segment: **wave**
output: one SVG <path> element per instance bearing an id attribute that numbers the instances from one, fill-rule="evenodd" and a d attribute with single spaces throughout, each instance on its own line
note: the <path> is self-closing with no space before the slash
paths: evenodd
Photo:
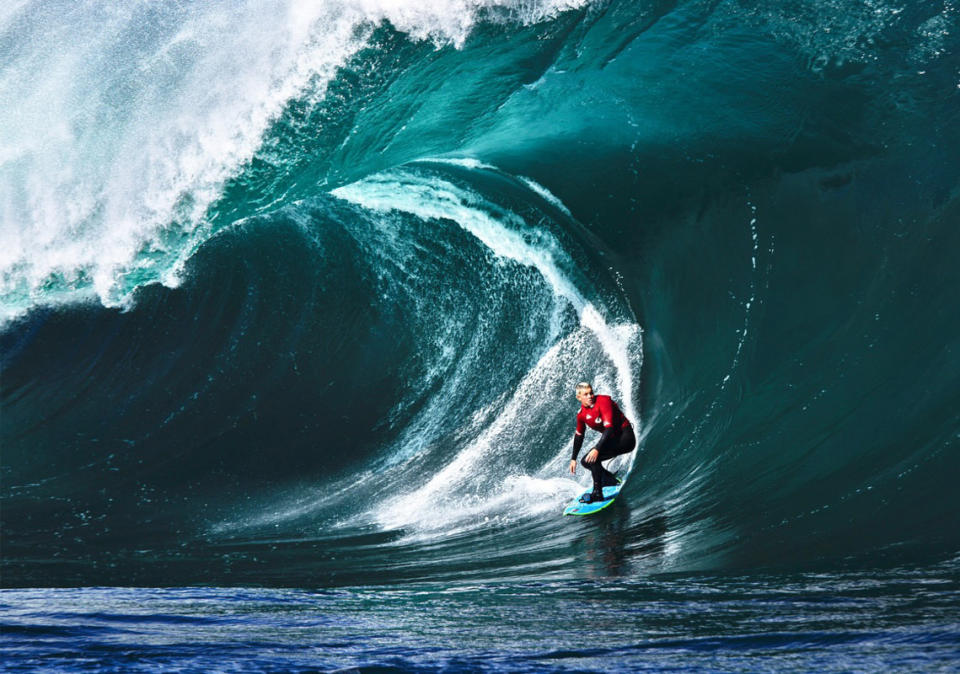
<path id="1" fill-rule="evenodd" d="M 425 7 L 415 2 L 320 3 L 308 9 L 293 1 L 270 6 L 138 7 L 110 8 L 27 2 L 11 8 L 4 18 L 4 99 L 18 101 L 13 116 L 0 128 L 5 199 L 0 293 L 8 319 L 38 303 L 93 296 L 108 306 L 121 306 L 135 288 L 153 281 L 175 286 L 179 267 L 214 230 L 207 213 L 236 172 L 269 154 L 272 126 L 285 126 L 293 108 L 314 106 L 341 93 L 328 91 L 331 81 L 388 27 L 415 43 L 461 45 L 479 20 L 536 23 L 577 5 L 571 0 L 503 3 L 454 0 Z"/>
<path id="2" fill-rule="evenodd" d="M 854 557 L 940 559 L 957 553 L 951 484 L 960 429 L 955 305 L 958 196 L 955 12 L 941 3 L 894 5 L 819 1 L 761 10 L 738 3 L 448 3 L 426 10 L 396 3 L 327 4 L 313 10 L 264 8 L 108 9 L 21 4 L 4 13 L 1 92 L 19 105 L 1 128 L 2 251 L 3 561 L 9 583 L 40 583 L 35 558 L 61 583 L 170 581 L 299 583 L 394 578 L 566 577 L 587 557 L 600 574 L 830 562 Z M 610 518 L 568 525 L 555 514 L 588 478 L 564 476 L 573 412 L 572 385 L 585 378 L 615 397 L 638 427 L 641 447 L 620 466 L 628 485 Z"/>

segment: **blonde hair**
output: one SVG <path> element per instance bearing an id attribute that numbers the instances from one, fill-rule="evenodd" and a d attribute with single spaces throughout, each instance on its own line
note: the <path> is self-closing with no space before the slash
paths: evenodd
<path id="1" fill-rule="evenodd" d="M 591 389 L 593 388 L 591 382 L 584 381 L 577 384 L 575 388 L 575 392 L 578 396 L 584 389 L 590 388 Z"/>

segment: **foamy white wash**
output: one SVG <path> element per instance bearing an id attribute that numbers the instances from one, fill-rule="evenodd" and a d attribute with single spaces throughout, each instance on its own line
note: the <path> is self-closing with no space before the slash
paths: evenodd
<path id="1" fill-rule="evenodd" d="M 305 3 L 294 0 L 178 4 L 77 2 L 60 4 L 37 0 L 6 5 L 0 13 L 0 31 L 6 42 L 0 62 L 0 100 L 6 101 L 0 131 L 0 321 L 39 303 L 74 299 L 92 289 L 107 306 L 122 303 L 134 284 L 155 280 L 176 285 L 175 269 L 209 233 L 203 226 L 203 216 L 229 177 L 256 153 L 265 131 L 292 98 L 308 93 L 320 98 L 337 68 L 365 44 L 374 26 L 386 20 L 413 38 L 461 45 L 484 10 L 503 8 L 512 21 L 535 22 L 581 4 L 584 0 L 450 0 L 433 2 L 374 0 Z"/>
<path id="2" fill-rule="evenodd" d="M 435 176 L 394 170 L 333 190 L 334 195 L 375 212 L 405 212 L 422 219 L 453 221 L 478 239 L 498 257 L 537 269 L 558 299 L 558 306 L 568 305 L 578 313 L 581 329 L 557 339 L 504 402 L 491 402 L 497 408 L 479 416 L 475 438 L 424 484 L 414 485 L 410 492 L 377 505 L 376 519 L 386 527 L 414 526 L 417 531 L 483 526 L 506 510 L 525 515 L 553 507 L 577 492 L 582 483 L 561 477 L 568 442 L 559 442 L 556 454 L 533 475 L 508 475 L 514 461 L 511 453 L 524 450 L 523 440 L 516 433 L 531 429 L 527 417 L 544 405 L 555 406 L 558 399 L 571 398 L 569 376 L 588 361 L 596 373 L 595 385 L 604 390 L 616 391 L 629 418 L 639 420 L 632 401 L 633 375 L 640 370 L 640 327 L 635 324 L 610 325 L 562 270 L 571 263 L 553 236 L 528 225 L 514 214 L 500 211 L 477 195 Z"/>

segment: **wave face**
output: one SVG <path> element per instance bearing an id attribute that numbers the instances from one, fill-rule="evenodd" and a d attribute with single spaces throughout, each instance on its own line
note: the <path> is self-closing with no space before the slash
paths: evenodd
<path id="1" fill-rule="evenodd" d="M 457 2 L 423 8 L 386 2 L 185 7 L 14 4 L 0 13 L 0 95 L 15 106 L 0 124 L 3 507 L 5 585 L 260 582 L 277 585 L 466 578 L 555 578 L 780 565 L 805 567 L 882 559 L 943 560 L 960 550 L 952 477 L 960 470 L 960 322 L 956 308 L 960 243 L 958 17 L 951 3 L 803 1 L 764 10 L 742 2 Z M 569 522 L 557 514 L 589 477 L 565 475 L 574 412 L 573 385 L 584 378 L 617 399 L 638 428 L 640 449 L 619 463 L 628 483 L 608 518 Z"/>

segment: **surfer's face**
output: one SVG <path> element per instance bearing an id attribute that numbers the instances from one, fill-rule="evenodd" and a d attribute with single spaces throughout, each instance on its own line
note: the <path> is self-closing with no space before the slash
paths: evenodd
<path id="1" fill-rule="evenodd" d="M 592 388 L 585 388 L 577 393 L 577 400 L 587 407 L 593 407 L 595 400 L 595 396 Z"/>

